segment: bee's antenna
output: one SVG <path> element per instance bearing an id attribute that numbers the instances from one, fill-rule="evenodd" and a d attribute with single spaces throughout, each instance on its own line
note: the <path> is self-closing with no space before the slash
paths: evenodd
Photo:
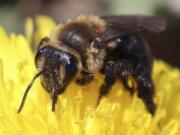
<path id="1" fill-rule="evenodd" d="M 28 93 L 34 82 L 40 75 L 46 71 L 46 69 L 42 69 L 40 72 L 36 73 L 36 74 L 33 78 L 31 82 L 29 84 L 26 89 L 23 97 L 19 108 L 17 113 L 20 113 L 25 103 L 26 98 Z"/>
<path id="2" fill-rule="evenodd" d="M 52 109 L 53 113 L 55 110 L 55 106 L 57 99 L 57 94 L 55 89 L 53 87 L 52 96 Z"/>

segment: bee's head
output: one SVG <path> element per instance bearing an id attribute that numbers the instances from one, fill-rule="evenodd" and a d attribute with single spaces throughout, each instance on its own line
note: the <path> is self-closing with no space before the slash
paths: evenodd
<path id="1" fill-rule="evenodd" d="M 77 72 L 77 61 L 75 57 L 68 53 L 60 50 L 51 46 L 44 46 L 39 49 L 36 55 L 35 62 L 37 69 L 40 70 L 44 69 L 45 71 L 41 76 L 41 82 L 44 88 L 48 91 L 52 93 L 54 89 L 58 94 L 59 94 L 63 92 L 65 88 L 70 82 L 76 74 Z"/>
<path id="2" fill-rule="evenodd" d="M 43 86 L 47 91 L 51 93 L 52 99 L 52 111 L 55 111 L 55 104 L 57 100 L 57 95 L 62 93 L 73 78 L 76 74 L 78 69 L 77 66 L 77 61 L 75 57 L 69 53 L 62 51 L 54 47 L 50 46 L 42 46 L 38 51 L 35 58 L 35 63 L 38 70 L 38 72 L 34 77 L 26 89 L 20 106 L 18 112 L 19 113 L 20 113 L 24 105 L 26 97 L 30 89 L 36 78 L 38 78 L 40 75 L 41 82 Z"/>

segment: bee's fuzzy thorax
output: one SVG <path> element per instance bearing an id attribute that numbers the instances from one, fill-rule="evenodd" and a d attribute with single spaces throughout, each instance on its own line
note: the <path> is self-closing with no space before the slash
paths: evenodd
<path id="1" fill-rule="evenodd" d="M 79 22 L 84 23 L 90 26 L 90 27 L 94 27 L 97 33 L 98 32 L 103 32 L 105 29 L 105 25 L 106 25 L 104 21 L 98 17 L 93 15 L 87 16 L 83 15 L 79 15 L 76 19 L 75 17 L 75 22 Z"/>
<path id="2" fill-rule="evenodd" d="M 51 44 L 57 48 L 66 52 L 68 52 L 75 56 L 78 60 L 79 61 L 78 66 L 81 71 L 82 67 L 85 70 L 90 72 L 94 72 L 98 70 L 103 64 L 103 60 L 105 56 L 105 50 L 101 50 L 95 58 L 92 54 L 93 53 L 89 53 L 89 51 L 85 51 L 85 50 L 89 50 L 90 44 L 90 39 L 95 36 L 104 31 L 105 29 L 105 22 L 98 17 L 92 15 L 88 16 L 80 15 L 79 16 L 72 20 L 70 20 L 64 24 L 59 24 L 55 30 L 52 33 L 49 38 L 50 40 L 50 44 Z M 78 49 L 79 48 L 75 46 L 79 46 L 79 45 L 83 46 Z M 85 47 L 87 49 L 82 49 L 82 47 Z M 67 38 L 69 36 L 72 38 Z M 73 31 L 77 29 L 77 31 Z"/>
<path id="3" fill-rule="evenodd" d="M 65 24 L 60 23 L 54 30 L 50 35 L 49 39 L 50 38 L 52 40 L 57 40 L 59 35 L 62 31 L 64 29 L 70 25 L 74 23 L 78 23 L 85 24 L 90 27 L 95 29 L 97 33 L 98 32 L 103 32 L 105 30 L 105 26 L 106 26 L 105 22 L 97 16 L 92 15 L 88 16 L 82 15 L 77 16 L 75 19 L 72 20 L 68 20 Z"/>

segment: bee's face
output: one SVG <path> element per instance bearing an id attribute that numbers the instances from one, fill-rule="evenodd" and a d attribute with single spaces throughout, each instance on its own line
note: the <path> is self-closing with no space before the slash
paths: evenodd
<path id="1" fill-rule="evenodd" d="M 38 50 L 38 53 L 36 54 L 36 58 L 35 60 L 37 69 L 39 70 L 43 69 L 47 70 L 41 75 L 41 82 L 44 88 L 50 92 L 52 92 L 53 89 L 55 89 L 59 94 L 63 92 L 65 88 L 73 78 L 76 74 L 78 69 L 77 68 L 77 62 L 75 58 L 76 57 L 74 57 L 68 53 L 62 51 L 58 49 L 51 46 L 44 46 Z"/>

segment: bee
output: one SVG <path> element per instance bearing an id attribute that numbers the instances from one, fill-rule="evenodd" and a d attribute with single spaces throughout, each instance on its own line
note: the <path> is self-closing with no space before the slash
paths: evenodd
<path id="1" fill-rule="evenodd" d="M 153 99 L 155 94 L 153 82 L 151 76 L 153 61 L 153 57 L 151 54 L 148 43 L 142 33 L 157 33 L 166 29 L 166 22 L 154 16 L 143 16 L 139 15 L 135 16 L 105 16 L 101 17 L 80 15 L 74 19 L 61 24 L 55 30 L 50 36 L 42 39 L 39 45 L 35 58 L 35 64 L 38 71 L 26 89 L 18 111 L 20 113 L 24 105 L 28 93 L 32 85 L 36 78 L 40 77 L 41 83 L 45 90 L 46 90 L 51 94 L 52 100 L 52 111 L 55 111 L 55 105 L 59 95 L 63 93 L 68 85 L 74 80 L 80 85 L 88 85 L 93 79 L 95 74 L 99 72 L 104 75 L 104 82 L 101 86 L 99 96 L 97 103 L 98 105 L 101 98 L 106 95 L 117 80 L 121 81 L 127 90 L 128 90 L 132 95 L 137 88 L 138 97 L 142 99 L 146 107 L 150 114 L 154 115 L 156 111 L 156 105 Z M 128 80 L 131 76 L 137 84 L 132 86 L 128 85 Z"/>

